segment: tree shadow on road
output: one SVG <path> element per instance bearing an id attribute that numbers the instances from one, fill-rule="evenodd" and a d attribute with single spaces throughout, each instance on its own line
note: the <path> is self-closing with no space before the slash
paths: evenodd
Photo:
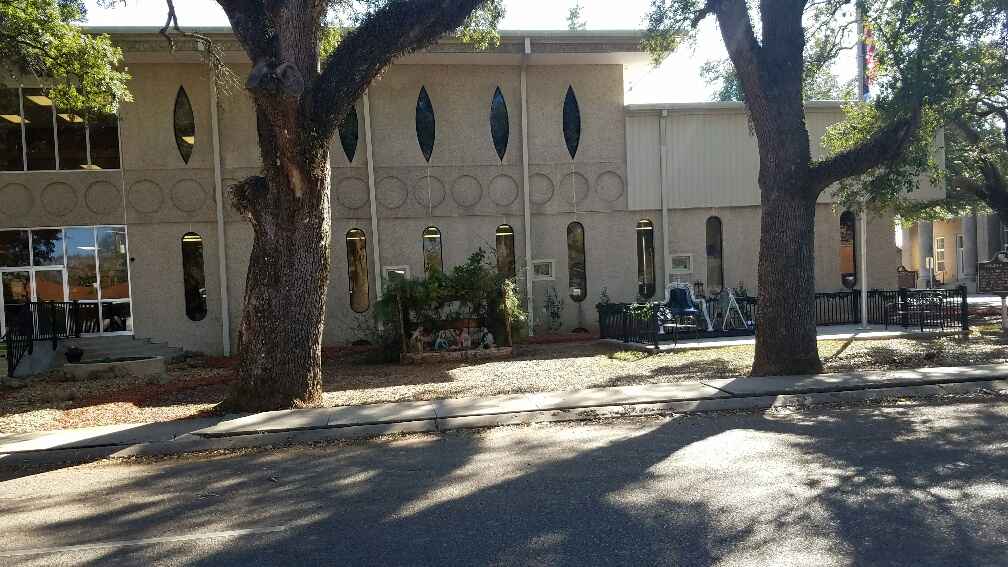
<path id="1" fill-rule="evenodd" d="M 595 565 L 628 564 L 706 565 L 715 563 L 764 564 L 798 557 L 798 562 L 824 564 L 989 565 L 1002 561 L 1007 550 L 998 520 L 1008 511 L 998 475 L 1008 464 L 1008 456 L 998 449 L 1006 440 L 1004 414 L 980 405 L 951 406 L 950 418 L 938 424 L 915 410 L 926 402 L 809 412 L 790 414 L 722 415 L 562 427 L 566 434 L 554 439 L 550 428 L 501 430 L 489 434 L 458 432 L 441 436 L 188 460 L 125 470 L 81 495 L 0 498 L 0 513 L 13 527 L 10 541 L 34 540 L 32 547 L 152 537 L 171 534 L 285 525 L 287 529 L 267 536 L 240 538 L 219 549 L 177 545 L 94 551 L 87 559 L 96 564 L 176 562 L 189 565 L 310 564 L 376 565 L 485 564 Z M 32 509 L 88 509 L 71 517 L 32 521 Z M 5 487 L 8 494 L 33 484 L 27 477 Z M 88 475 L 88 468 L 54 474 Z M 43 565 L 52 556 L 31 558 Z"/>

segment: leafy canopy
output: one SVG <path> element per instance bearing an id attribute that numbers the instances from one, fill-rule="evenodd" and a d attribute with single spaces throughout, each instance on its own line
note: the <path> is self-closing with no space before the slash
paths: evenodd
<path id="1" fill-rule="evenodd" d="M 900 20 L 906 15 L 902 10 L 874 24 L 877 54 L 877 99 L 871 103 L 851 103 L 845 109 L 846 121 L 830 128 L 823 141 L 828 151 L 837 153 L 863 142 L 889 117 L 903 113 L 917 104 L 923 105 L 924 120 L 912 143 L 900 159 L 875 168 L 864 175 L 842 181 L 836 191 L 841 203 L 851 206 L 863 201 L 875 210 L 894 209 L 904 221 L 939 218 L 961 214 L 976 206 L 983 208 L 991 202 L 982 194 L 989 164 L 1008 172 L 1008 156 L 1001 112 L 1008 118 L 1008 28 L 1004 1 L 949 2 L 942 17 L 950 30 L 927 31 L 939 35 L 943 46 L 928 58 L 910 51 L 916 34 Z M 947 198 L 929 202 L 912 201 L 908 196 L 924 178 L 947 187 Z"/>
<path id="2" fill-rule="evenodd" d="M 86 115 L 96 113 L 114 113 L 120 103 L 133 100 L 126 86 L 130 76 L 122 64 L 122 50 L 114 46 L 107 35 L 93 35 L 83 32 L 79 27 L 85 20 L 86 11 L 83 0 L 0 0 L 0 58 L 5 66 L 3 83 L 17 84 L 23 76 L 36 76 L 41 84 L 50 86 L 49 96 L 58 107 Z"/>

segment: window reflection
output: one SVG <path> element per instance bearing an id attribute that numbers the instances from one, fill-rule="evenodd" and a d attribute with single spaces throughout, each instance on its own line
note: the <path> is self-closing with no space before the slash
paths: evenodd
<path id="1" fill-rule="evenodd" d="M 514 230 L 510 225 L 502 224 L 497 227 L 496 232 L 496 242 L 497 264 L 498 272 L 503 275 L 509 278 L 513 278 L 516 274 L 515 241 Z"/>
<path id="2" fill-rule="evenodd" d="M 584 226 L 579 222 L 571 222 L 567 228 L 568 267 L 569 273 L 569 296 L 576 302 L 582 302 L 587 296 L 587 281 Z"/>
<path id="3" fill-rule="evenodd" d="M 724 286 L 723 255 L 723 228 L 721 218 L 713 216 L 706 220 L 706 243 L 707 277 L 706 287 L 708 292 L 712 294 L 717 294 L 721 292 Z"/>
<path id="4" fill-rule="evenodd" d="M 186 315 L 191 321 L 200 321 L 204 319 L 207 313 L 207 303 L 203 248 L 203 241 L 199 234 L 190 232 L 183 235 L 181 243 L 183 277 Z"/>
<path id="5" fill-rule="evenodd" d="M 81 116 L 65 111 L 57 110 L 56 115 L 57 137 L 59 148 L 59 169 L 64 170 L 84 169 L 88 162 L 87 152 L 86 129 L 85 121 Z"/>
<path id="6" fill-rule="evenodd" d="M 435 270 L 443 272 L 442 242 L 442 236 L 440 230 L 436 227 L 431 226 L 424 230 L 422 237 L 422 241 L 425 271 L 428 275 Z"/>
<path id="7" fill-rule="evenodd" d="M 27 146 L 27 170 L 56 170 L 55 145 L 52 102 L 42 89 L 23 89 L 24 120 L 25 134 Z"/>
<path id="8" fill-rule="evenodd" d="M 0 233 L 0 267 L 18 267 L 30 265 L 29 241 L 29 232 L 26 230 L 2 230 Z"/>
<path id="9" fill-rule="evenodd" d="M 366 235 L 361 229 L 352 229 L 347 232 L 346 239 L 350 304 L 354 312 L 361 313 L 366 311 L 369 307 L 369 286 L 366 245 Z"/>
<path id="10" fill-rule="evenodd" d="M 98 300 L 97 281 L 97 272 L 95 256 L 96 251 L 93 228 L 84 228 L 77 227 L 65 229 L 65 236 L 66 241 L 68 300 Z"/>
<path id="11" fill-rule="evenodd" d="M 638 280 L 638 293 L 640 297 L 645 299 L 653 297 L 655 290 L 655 275 L 654 226 L 651 220 L 643 219 L 638 222 L 636 228 L 636 245 Z"/>
<path id="12" fill-rule="evenodd" d="M 64 262 L 63 233 L 62 229 L 36 229 L 31 231 L 33 261 L 32 262 L 34 266 L 62 266 Z"/>
<path id="13" fill-rule="evenodd" d="M 0 88 L 0 171 L 20 171 L 24 170 L 21 124 L 21 113 L 19 93 L 18 88 Z"/>

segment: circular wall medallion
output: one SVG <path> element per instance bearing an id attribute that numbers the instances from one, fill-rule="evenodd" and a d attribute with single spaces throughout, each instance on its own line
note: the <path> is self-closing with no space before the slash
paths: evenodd
<path id="1" fill-rule="evenodd" d="M 175 183 L 171 190 L 171 198 L 172 202 L 177 209 L 183 212 L 193 212 L 198 210 L 203 207 L 206 200 L 206 192 L 200 183 L 194 179 L 184 179 Z"/>
<path id="2" fill-rule="evenodd" d="M 0 213 L 6 216 L 19 216 L 28 214 L 32 209 L 34 202 L 32 194 L 28 187 L 24 185 L 15 183 L 11 183 L 0 187 Z"/>
<path id="3" fill-rule="evenodd" d="M 474 177 L 468 175 L 464 175 L 456 179 L 452 187 L 452 196 L 454 201 L 459 205 L 463 207 L 471 207 L 477 204 L 482 197 L 483 190 L 479 181 Z"/>
<path id="4" fill-rule="evenodd" d="M 586 178 L 582 174 L 575 172 L 565 175 L 558 188 L 558 192 L 566 202 L 570 203 L 576 198 L 576 202 L 580 202 L 587 198 L 589 190 L 589 184 Z"/>
<path id="5" fill-rule="evenodd" d="M 489 197 L 496 205 L 505 206 L 512 204 L 516 199 L 519 193 L 518 185 L 516 181 L 508 175 L 502 174 L 495 177 L 490 181 L 489 188 Z"/>
<path id="6" fill-rule="evenodd" d="M 554 190 L 554 183 L 549 177 L 540 173 L 531 175 L 529 179 L 530 187 L 530 200 L 536 204 L 543 204 L 547 202 L 552 198 Z"/>
<path id="7" fill-rule="evenodd" d="M 367 183 L 362 179 L 355 177 L 346 177 L 339 181 L 336 191 L 336 200 L 343 206 L 350 209 L 357 209 L 362 207 L 368 203 L 369 199 L 369 189 Z"/>
<path id="8" fill-rule="evenodd" d="M 73 187 L 66 183 L 60 182 L 56 182 L 48 185 L 41 191 L 40 201 L 44 210 L 50 214 L 56 216 L 63 216 L 69 213 L 77 206 L 78 200 L 76 193 Z"/>
<path id="9" fill-rule="evenodd" d="M 625 188 L 622 178 L 618 173 L 611 171 L 606 171 L 599 175 L 596 181 L 596 190 L 600 198 L 609 202 L 613 202 L 619 199 L 623 195 Z"/>
<path id="10" fill-rule="evenodd" d="M 439 206 L 445 200 L 445 187 L 443 182 L 435 176 L 425 176 L 418 179 L 414 187 L 414 197 L 417 203 L 426 208 L 431 208 Z"/>
<path id="11" fill-rule="evenodd" d="M 106 181 L 96 181 L 88 186 L 85 192 L 85 206 L 92 212 L 96 214 L 107 214 L 118 210 L 121 205 L 121 194 L 118 187 Z"/>
<path id="12" fill-rule="evenodd" d="M 396 177 L 389 176 L 382 179 L 376 185 L 376 197 L 381 204 L 387 208 L 393 209 L 401 207 L 407 198 L 408 192 L 405 183 Z"/>
<path id="13" fill-rule="evenodd" d="M 129 204 L 137 211 L 143 213 L 152 213 L 160 210 L 163 204 L 164 198 L 161 187 L 151 180 L 144 179 L 136 182 L 130 186 L 128 197 Z"/>

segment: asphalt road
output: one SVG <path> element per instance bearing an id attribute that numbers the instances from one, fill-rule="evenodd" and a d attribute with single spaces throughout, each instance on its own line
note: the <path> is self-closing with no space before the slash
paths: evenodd
<path id="1" fill-rule="evenodd" d="M 1008 565 L 1008 454 L 1008 402 L 1003 398 L 971 398 L 949 401 L 799 412 L 641 419 L 585 424 L 530 426 L 325 446 L 139 462 L 98 462 L 70 468 L 3 471 L 0 490 L 0 564 L 7 565 L 516 565 Z"/>

